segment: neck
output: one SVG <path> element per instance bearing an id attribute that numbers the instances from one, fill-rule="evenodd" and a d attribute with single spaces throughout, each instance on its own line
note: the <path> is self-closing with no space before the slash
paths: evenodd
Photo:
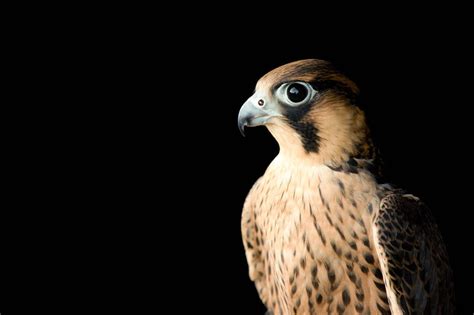
<path id="1" fill-rule="evenodd" d="M 278 142 L 280 150 L 279 155 L 284 158 L 304 165 L 326 165 L 332 167 L 338 167 L 350 159 L 349 150 L 346 150 L 337 143 L 333 143 L 327 140 L 331 137 L 324 137 L 321 143 L 318 144 L 319 150 L 316 152 L 310 152 L 305 149 L 300 135 L 293 130 L 293 129 L 283 122 L 275 120 L 266 125 L 269 131 Z"/>
<path id="2" fill-rule="evenodd" d="M 319 154 L 311 152 L 306 151 L 303 146 L 299 135 L 283 122 L 275 120 L 268 124 L 266 126 L 279 145 L 280 150 L 279 155 L 284 158 L 289 160 L 296 161 L 301 164 L 309 164 L 313 165 L 324 164 Z"/>

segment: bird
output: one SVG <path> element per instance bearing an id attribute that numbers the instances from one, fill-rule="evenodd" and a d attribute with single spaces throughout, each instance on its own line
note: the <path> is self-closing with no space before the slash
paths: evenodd
<path id="1" fill-rule="evenodd" d="M 265 126 L 278 143 L 279 152 L 250 190 L 244 202 L 241 224 L 242 239 L 250 277 L 269 315 L 301 314 L 455 314 L 453 274 L 450 266 L 447 251 L 435 219 L 428 207 L 417 197 L 384 181 L 380 155 L 374 144 L 365 114 L 360 103 L 359 90 L 356 84 L 327 61 L 316 59 L 305 59 L 283 65 L 269 72 L 258 80 L 254 93 L 241 107 L 238 114 L 238 127 L 244 136 L 246 127 Z"/>

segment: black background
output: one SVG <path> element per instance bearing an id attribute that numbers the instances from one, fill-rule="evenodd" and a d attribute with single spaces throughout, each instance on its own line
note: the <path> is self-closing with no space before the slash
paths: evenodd
<path id="1" fill-rule="evenodd" d="M 17 38 L 28 47 L 17 51 L 22 64 L 35 75 L 27 78 L 44 88 L 20 90 L 18 94 L 36 97 L 34 104 L 51 102 L 61 106 L 34 106 L 12 117 L 12 128 L 7 128 L 5 140 L 10 140 L 14 175 L 5 194 L 14 197 L 16 207 L 4 212 L 4 268 L 0 306 L 14 310 L 30 307 L 24 301 L 26 295 L 36 310 L 58 308 L 58 299 L 85 312 L 119 310 L 135 312 L 173 310 L 169 313 L 213 313 L 264 314 L 264 309 L 249 278 L 240 232 L 241 209 L 248 191 L 279 151 L 276 143 L 264 127 L 249 129 L 244 139 L 237 130 L 237 113 L 262 75 L 280 65 L 303 58 L 327 59 L 360 86 L 362 103 L 386 164 L 386 174 L 391 182 L 422 198 L 431 207 L 445 240 L 454 271 L 459 314 L 472 314 L 472 250 L 471 195 L 473 170 L 471 158 L 473 69 L 470 25 L 461 8 L 407 9 L 328 9 L 316 6 L 286 5 L 278 12 L 234 5 L 222 6 L 200 4 L 198 8 L 186 7 L 186 12 L 197 10 L 191 19 L 177 11 L 118 8 L 92 9 L 65 28 L 69 15 L 44 28 L 28 28 Z M 57 76 L 48 82 L 42 74 Z"/>

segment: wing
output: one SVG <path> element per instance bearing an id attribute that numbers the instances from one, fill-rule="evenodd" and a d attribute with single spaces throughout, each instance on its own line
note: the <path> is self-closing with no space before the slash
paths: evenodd
<path id="1" fill-rule="evenodd" d="M 431 212 L 419 199 L 411 195 L 406 195 L 390 193 L 381 200 L 379 211 L 374 219 L 374 238 L 383 274 L 392 314 L 454 314 L 454 290 L 452 278 L 452 272 L 449 266 L 447 252 Z"/>
<path id="2" fill-rule="evenodd" d="M 250 279 L 254 282 L 262 302 L 268 307 L 269 298 L 266 286 L 265 267 L 265 262 L 262 256 L 261 241 L 261 233 L 256 223 L 255 208 L 255 200 L 257 197 L 257 190 L 254 188 L 258 187 L 259 181 L 257 182 L 249 193 L 247 197 L 243 208 L 241 225 L 242 231 L 242 236 L 247 260 L 249 267 L 249 273 Z"/>

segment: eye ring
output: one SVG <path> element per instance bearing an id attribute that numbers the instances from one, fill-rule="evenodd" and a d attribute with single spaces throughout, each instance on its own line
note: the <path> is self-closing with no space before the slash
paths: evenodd
<path id="1" fill-rule="evenodd" d="M 317 93 L 309 83 L 301 81 L 294 81 L 292 82 L 288 82 L 281 85 L 276 92 L 276 96 L 284 103 L 289 106 L 299 106 L 308 103 L 315 95 Z"/>

